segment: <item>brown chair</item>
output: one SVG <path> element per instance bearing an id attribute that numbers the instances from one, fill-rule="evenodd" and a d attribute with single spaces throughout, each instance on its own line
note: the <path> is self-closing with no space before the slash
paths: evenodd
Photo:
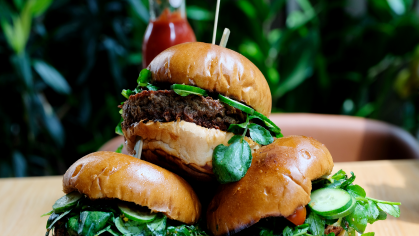
<path id="1" fill-rule="evenodd" d="M 368 160 L 391 159 L 419 159 L 419 144 L 411 135 L 402 129 L 386 123 L 369 119 L 338 115 L 328 115 L 295 113 L 271 114 L 270 119 L 276 123 L 281 128 L 284 135 L 290 135 L 294 134 L 314 137 L 321 142 L 324 143 L 331 153 L 335 162 Z M 100 148 L 100 150 L 114 151 L 124 140 L 122 135 L 109 141 Z M 127 153 L 124 147 L 123 153 Z"/>
<path id="2" fill-rule="evenodd" d="M 331 153 L 335 162 L 390 159 L 419 159 L 419 144 L 415 138 L 403 129 L 386 123 L 374 120 L 363 118 L 339 115 L 304 114 L 304 113 L 285 113 L 283 114 L 271 114 L 270 119 L 274 122 L 281 128 L 284 135 L 296 134 L 301 135 L 310 136 L 325 144 Z"/>

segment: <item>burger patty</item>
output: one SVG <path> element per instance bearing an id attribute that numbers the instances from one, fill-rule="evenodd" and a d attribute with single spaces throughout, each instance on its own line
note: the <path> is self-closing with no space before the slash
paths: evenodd
<path id="1" fill-rule="evenodd" d="M 124 121 L 121 126 L 126 129 L 136 122 L 152 120 L 151 121 L 167 122 L 181 120 L 194 123 L 205 128 L 214 128 L 226 131 L 230 124 L 236 124 L 246 122 L 246 114 L 240 110 L 223 103 L 210 97 L 205 97 L 197 95 L 190 95 L 183 97 L 170 90 L 160 90 L 156 91 L 145 91 L 129 97 L 130 98 L 122 105 Z"/>

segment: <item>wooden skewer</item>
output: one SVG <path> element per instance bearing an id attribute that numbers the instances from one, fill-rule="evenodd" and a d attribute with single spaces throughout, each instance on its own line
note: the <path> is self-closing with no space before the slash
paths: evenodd
<path id="1" fill-rule="evenodd" d="M 213 35 L 212 44 L 216 45 L 215 44 L 216 32 L 218 21 L 219 10 L 220 0 L 217 0 L 216 12 L 214 26 Z"/>
<path id="2" fill-rule="evenodd" d="M 223 34 L 222 38 L 221 39 L 220 46 L 222 47 L 226 47 L 227 42 L 230 34 L 230 30 L 227 28 L 225 28 Z"/>
<path id="3" fill-rule="evenodd" d="M 141 155 L 143 147 L 143 142 L 141 138 L 142 137 L 137 137 L 137 141 L 134 147 L 135 152 L 136 152 L 134 156 L 135 157 L 139 159 L 141 159 Z"/>

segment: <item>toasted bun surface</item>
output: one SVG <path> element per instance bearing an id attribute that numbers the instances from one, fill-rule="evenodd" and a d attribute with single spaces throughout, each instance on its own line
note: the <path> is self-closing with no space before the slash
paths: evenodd
<path id="1" fill-rule="evenodd" d="M 333 161 L 329 152 L 326 147 L 315 139 L 302 136 L 290 136 L 278 139 L 271 144 L 260 148 L 253 156 L 252 164 L 247 173 L 240 181 L 234 183 L 223 185 L 219 190 L 209 205 L 207 213 L 207 224 L 212 233 L 217 236 L 237 232 L 256 223 L 262 218 L 273 216 L 282 216 L 287 217 L 293 214 L 298 207 L 307 205 L 310 201 L 311 187 L 311 181 L 325 175 L 330 174 L 333 168 Z"/>
<path id="2" fill-rule="evenodd" d="M 164 213 L 168 218 L 180 221 L 189 224 L 195 223 L 199 219 L 201 211 L 201 204 L 195 193 L 189 184 L 182 178 L 160 167 L 142 160 L 123 154 L 102 151 L 90 154 L 76 161 L 66 172 L 63 179 L 63 191 L 67 193 L 78 191 L 92 199 L 111 198 L 116 198 L 124 201 L 133 202 L 141 206 L 145 206 L 154 211 Z"/>
<path id="3" fill-rule="evenodd" d="M 148 68 L 152 73 L 152 81 L 191 85 L 197 86 L 211 92 L 217 92 L 223 95 L 244 103 L 252 107 L 257 111 L 269 117 L 271 111 L 272 99 L 269 87 L 265 78 L 258 68 L 244 56 L 232 50 L 215 45 L 199 42 L 181 44 L 168 48 L 157 56 L 150 64 Z"/>
<path id="4" fill-rule="evenodd" d="M 156 122 L 150 121 L 145 123 L 141 122 L 135 124 L 123 131 L 127 142 L 127 149 L 129 153 L 134 153 L 134 148 L 136 141 L 138 135 L 143 139 L 143 146 L 142 159 L 146 160 L 159 165 L 163 166 L 179 173 L 184 173 L 188 176 L 192 176 L 201 180 L 210 180 L 213 178 L 212 165 L 212 158 L 213 150 L 220 144 L 228 145 L 228 141 L 234 134 L 229 132 L 225 132 L 217 129 L 208 129 L 190 122 L 181 121 L 171 122 Z M 252 151 L 256 150 L 261 146 L 250 139 L 246 138 Z"/>

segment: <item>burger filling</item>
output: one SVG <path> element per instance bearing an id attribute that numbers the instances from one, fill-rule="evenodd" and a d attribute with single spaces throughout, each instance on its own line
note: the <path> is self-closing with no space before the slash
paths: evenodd
<path id="1" fill-rule="evenodd" d="M 183 97 L 177 94 L 172 90 L 161 90 L 155 91 L 146 90 L 129 97 L 122 107 L 123 111 L 123 116 L 124 121 L 121 126 L 127 130 L 131 125 L 141 121 L 151 121 L 168 122 L 180 120 L 191 122 L 203 127 L 219 129 L 226 132 L 231 124 L 236 124 L 246 122 L 246 114 L 240 110 L 231 106 L 225 104 L 208 96 L 204 96 L 192 95 Z"/>
<path id="2" fill-rule="evenodd" d="M 130 235 L 152 236 L 169 235 L 179 235 L 179 231 L 184 233 L 181 235 L 199 235 L 208 236 L 198 225 L 188 225 L 169 219 L 162 213 L 152 213 L 148 208 L 139 206 L 132 203 L 122 201 L 115 199 L 109 199 L 91 200 L 86 197 L 82 197 L 75 201 L 71 201 L 72 195 L 77 195 L 77 192 L 73 192 L 59 199 L 53 207 L 55 209 L 45 215 L 50 214 L 47 224 L 47 236 L 52 231 L 54 236 L 72 236 L 81 235 L 86 236 L 109 235 L 117 236 Z"/>

